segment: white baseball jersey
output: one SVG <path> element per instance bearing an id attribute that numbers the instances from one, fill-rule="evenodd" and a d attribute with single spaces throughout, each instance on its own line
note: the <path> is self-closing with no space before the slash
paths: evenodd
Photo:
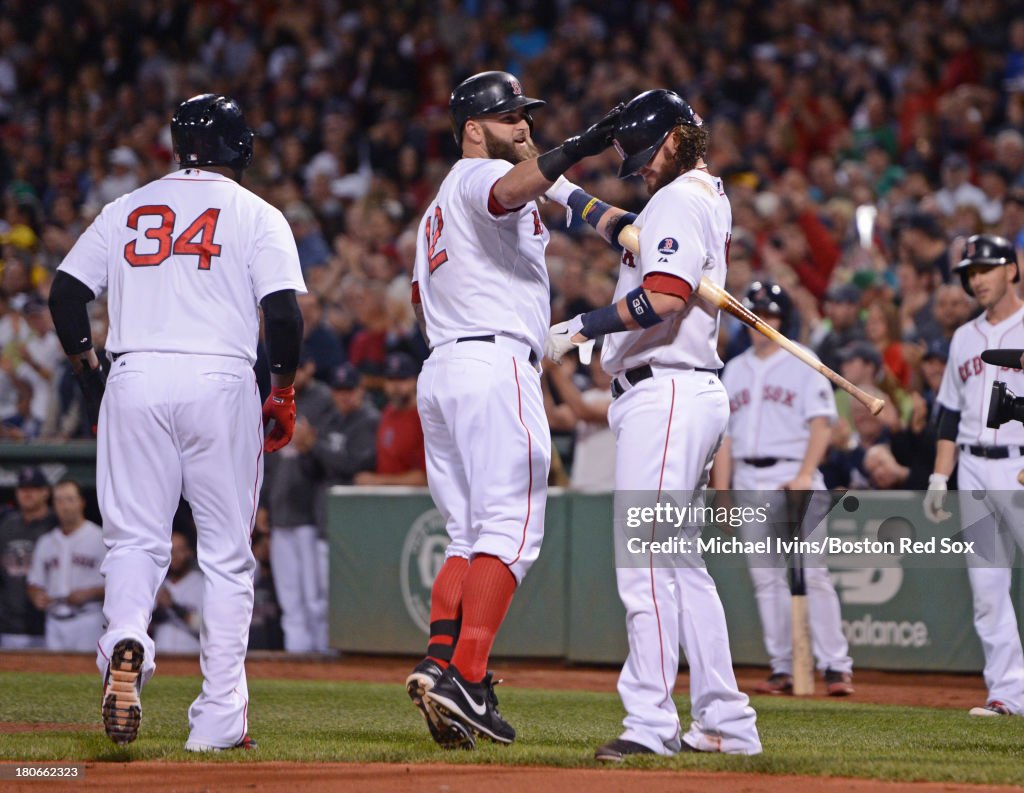
<path id="1" fill-rule="evenodd" d="M 163 584 L 170 594 L 174 603 L 184 607 L 194 614 L 195 625 L 189 625 L 179 616 L 172 612 L 167 620 L 156 625 L 154 629 L 154 641 L 159 652 L 178 653 L 198 653 L 200 649 L 199 637 L 192 629 L 200 624 L 202 617 L 202 602 L 204 583 L 203 575 L 194 568 L 177 581 L 173 581 L 168 577 Z"/>
<path id="2" fill-rule="evenodd" d="M 996 325 L 989 324 L 984 314 L 958 328 L 952 339 L 947 364 L 937 399 L 944 408 L 961 412 L 956 443 L 961 444 L 996 446 L 1024 446 L 1024 425 L 1016 421 L 1010 421 L 998 429 L 988 429 L 986 425 L 993 381 L 1004 381 L 1015 394 L 1024 394 L 1024 371 L 1006 369 L 985 364 L 980 357 L 982 351 L 993 348 L 1024 348 L 1024 307 Z"/>
<path id="3" fill-rule="evenodd" d="M 534 201 L 506 213 L 490 194 L 495 183 L 514 166 L 504 160 L 467 158 L 455 163 L 420 222 L 413 282 L 417 285 L 432 348 L 469 336 L 498 334 L 520 339 L 541 357 L 550 321 L 550 288 L 544 255 L 549 236 Z"/>
<path id="4" fill-rule="evenodd" d="M 91 521 L 86 521 L 70 534 L 65 534 L 60 527 L 54 528 L 39 539 L 34 550 L 32 564 L 27 580 L 29 584 L 43 588 L 52 600 L 56 601 L 48 612 L 58 618 L 67 618 L 79 611 L 101 611 L 101 603 L 95 600 L 77 607 L 63 602 L 70 593 L 78 590 L 103 586 L 104 580 L 101 571 L 101 565 L 106 554 L 101 528 Z"/>
<path id="5" fill-rule="evenodd" d="M 760 358 L 750 348 L 727 364 L 721 378 L 729 395 L 730 417 L 727 433 L 731 438 L 733 457 L 738 459 L 772 457 L 791 460 L 803 460 L 810 434 L 809 423 L 814 417 L 825 416 L 832 422 L 837 414 L 832 388 L 826 378 L 780 347 L 766 358 Z"/>
<path id="6" fill-rule="evenodd" d="M 228 177 L 195 168 L 173 172 L 109 203 L 78 240 L 59 268 L 89 286 L 98 297 L 106 289 L 112 307 L 107 349 L 115 353 L 138 351 L 234 356 L 255 363 L 259 321 L 258 302 L 268 294 L 284 289 L 305 293 L 294 237 L 281 212 Z"/>
<path id="7" fill-rule="evenodd" d="M 703 275 L 720 286 L 725 282 L 727 251 L 732 221 L 731 206 L 719 178 L 696 168 L 681 175 L 654 195 L 634 222 L 641 229 L 639 264 L 631 252 L 624 250 L 614 300 L 618 300 L 642 284 L 647 277 L 663 274 L 680 278 L 696 290 Z M 650 328 L 610 334 L 605 339 L 602 355 L 602 367 L 613 376 L 632 368 L 652 363 L 671 368 L 688 369 L 700 368 L 717 369 L 723 366 L 717 352 L 719 310 L 702 300 L 690 300 L 685 310 Z"/>

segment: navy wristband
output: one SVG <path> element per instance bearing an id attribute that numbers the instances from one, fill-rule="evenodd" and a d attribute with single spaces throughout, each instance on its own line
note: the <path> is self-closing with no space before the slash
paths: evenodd
<path id="1" fill-rule="evenodd" d="M 619 315 L 616 303 L 586 313 L 581 316 L 582 326 L 581 331 L 583 335 L 589 339 L 593 339 L 599 336 L 626 330 L 626 326 Z"/>
<path id="2" fill-rule="evenodd" d="M 622 244 L 618 241 L 618 237 L 622 230 L 628 225 L 632 224 L 637 219 L 637 214 L 627 212 L 615 221 L 614 225 L 610 231 L 609 237 L 613 246 L 621 250 L 623 248 Z"/>
<path id="3" fill-rule="evenodd" d="M 656 313 L 644 288 L 640 286 L 626 294 L 625 298 L 627 307 L 631 315 L 641 328 L 651 327 L 661 322 L 662 318 Z"/>

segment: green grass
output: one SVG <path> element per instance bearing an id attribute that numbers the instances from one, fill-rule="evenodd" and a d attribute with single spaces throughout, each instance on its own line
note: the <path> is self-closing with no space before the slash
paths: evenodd
<path id="1" fill-rule="evenodd" d="M 217 762 L 283 760 L 417 763 L 435 762 L 578 767 L 593 766 L 593 748 L 618 734 L 624 711 L 616 695 L 587 692 L 499 689 L 503 712 L 519 731 L 519 740 L 511 747 L 498 747 L 482 740 L 476 752 L 442 752 L 432 742 L 399 681 L 392 685 L 339 682 L 258 680 L 251 683 L 251 734 L 261 743 L 257 753 L 232 752 L 198 757 L 184 752 L 188 706 L 199 690 L 198 678 L 157 677 L 144 689 L 144 723 L 139 740 L 125 748 L 114 747 L 97 728 L 99 683 L 95 676 L 0 673 L 0 722 L 54 722 L 84 725 L 81 731 L 0 734 L 0 759 L 109 761 L 198 759 Z M 630 767 L 713 770 L 974 783 L 1024 784 L 1024 718 L 976 719 L 961 711 L 859 704 L 854 701 L 813 701 L 763 697 L 754 699 L 765 754 L 757 757 L 682 754 L 672 758 L 638 758 Z M 687 713 L 688 700 L 678 697 L 681 713 Z"/>

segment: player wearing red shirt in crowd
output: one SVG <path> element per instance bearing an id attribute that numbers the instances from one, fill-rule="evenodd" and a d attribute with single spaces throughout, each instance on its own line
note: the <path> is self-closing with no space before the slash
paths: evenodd
<path id="1" fill-rule="evenodd" d="M 423 433 L 416 405 L 416 387 L 418 368 L 414 360 L 405 353 L 393 353 L 386 359 L 384 371 L 385 387 L 388 403 L 382 412 L 377 432 L 377 464 L 375 472 L 361 472 L 355 476 L 355 485 L 399 485 L 422 486 L 427 484 Z"/>

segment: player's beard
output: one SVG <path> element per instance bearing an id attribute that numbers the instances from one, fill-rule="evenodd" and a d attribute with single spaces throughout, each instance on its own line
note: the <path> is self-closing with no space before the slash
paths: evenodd
<path id="1" fill-rule="evenodd" d="M 535 158 L 538 154 L 537 148 L 529 137 L 525 139 L 525 145 L 518 146 L 513 142 L 503 140 L 491 134 L 486 127 L 482 127 L 485 145 L 489 158 L 504 160 L 514 165 L 525 160 Z"/>

